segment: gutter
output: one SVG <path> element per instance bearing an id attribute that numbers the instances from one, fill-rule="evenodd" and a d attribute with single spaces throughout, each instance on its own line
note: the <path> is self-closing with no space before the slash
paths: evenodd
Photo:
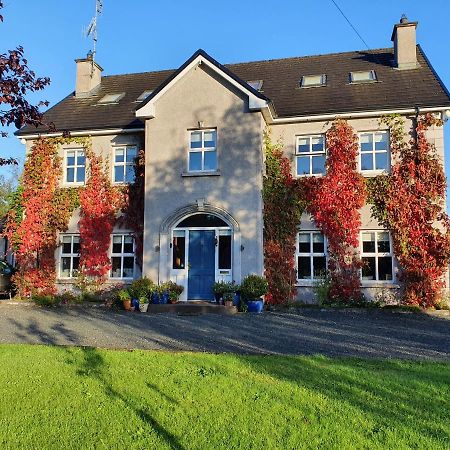
<path id="1" fill-rule="evenodd" d="M 69 132 L 70 136 L 84 136 L 88 135 L 93 136 L 105 135 L 116 134 L 126 134 L 140 132 L 144 132 L 146 128 L 130 128 L 128 129 L 119 128 L 115 129 L 91 130 L 86 130 Z M 19 139 L 24 140 L 36 139 L 40 137 L 58 137 L 62 136 L 68 132 L 55 132 L 53 133 L 44 133 L 26 134 L 17 136 Z"/>

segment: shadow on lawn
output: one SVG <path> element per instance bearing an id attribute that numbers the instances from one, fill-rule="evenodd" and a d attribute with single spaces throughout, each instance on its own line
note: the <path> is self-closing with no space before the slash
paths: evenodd
<path id="1" fill-rule="evenodd" d="M 450 373 L 446 364 L 430 363 L 423 365 L 394 361 L 343 359 L 332 359 L 319 356 L 311 358 L 287 356 L 280 356 L 276 358 L 265 357 L 244 356 L 236 358 L 241 359 L 256 372 L 269 375 L 282 381 L 286 381 L 337 402 L 347 402 L 368 416 L 374 423 L 372 435 L 403 425 L 423 436 L 436 440 L 437 445 L 450 444 L 450 437 L 444 427 L 447 408 L 446 401 L 436 398 L 436 392 L 444 392 L 449 390 L 450 382 Z M 372 374 L 367 378 L 367 373 Z"/>
<path id="2" fill-rule="evenodd" d="M 97 381 L 104 391 L 107 396 L 117 401 L 120 401 L 132 410 L 136 416 L 153 428 L 157 435 L 165 441 L 172 448 L 176 450 L 183 450 L 184 448 L 181 444 L 176 436 L 164 428 L 161 424 L 139 405 L 138 400 L 128 395 L 124 395 L 115 389 L 113 387 L 105 374 L 107 370 L 107 365 L 103 357 L 96 348 L 84 347 L 81 350 L 83 358 L 76 372 L 77 376 L 88 377 Z M 147 386 L 157 391 L 157 393 L 173 403 L 175 400 L 171 398 L 149 383 L 147 383 Z M 72 356 L 71 364 L 77 364 L 78 359 L 70 348 L 66 348 L 67 352 Z"/>

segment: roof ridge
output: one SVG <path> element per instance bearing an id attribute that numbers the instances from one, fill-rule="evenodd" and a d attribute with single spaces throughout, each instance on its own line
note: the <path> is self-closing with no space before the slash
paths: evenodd
<path id="1" fill-rule="evenodd" d="M 176 69 L 163 69 L 165 70 L 150 71 L 134 72 L 122 73 L 120 74 L 102 75 L 102 79 L 105 78 L 109 78 L 125 76 L 134 75 L 154 74 L 158 74 L 166 72 L 172 72 L 178 70 Z"/>

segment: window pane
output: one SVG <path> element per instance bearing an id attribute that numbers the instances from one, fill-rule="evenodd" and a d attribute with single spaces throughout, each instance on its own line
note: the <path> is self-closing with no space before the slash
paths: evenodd
<path id="1" fill-rule="evenodd" d="M 122 236 L 116 236 L 113 236 L 113 241 L 112 252 L 115 253 L 122 253 Z"/>
<path id="2" fill-rule="evenodd" d="M 318 233 L 314 233 L 313 236 L 313 252 L 316 253 L 324 253 L 325 249 L 324 248 L 324 237 L 323 235 Z"/>
<path id="3" fill-rule="evenodd" d="M 124 182 L 124 170 L 125 170 L 124 166 L 115 166 L 114 169 L 114 182 Z"/>
<path id="4" fill-rule="evenodd" d="M 377 240 L 378 252 L 381 253 L 390 253 L 390 246 L 389 233 L 387 232 L 379 232 L 377 235 Z"/>
<path id="5" fill-rule="evenodd" d="M 78 257 L 73 257 L 73 265 L 72 276 L 76 277 L 79 267 L 80 258 Z"/>
<path id="6" fill-rule="evenodd" d="M 313 156 L 312 159 L 312 173 L 315 174 L 324 174 L 325 172 L 325 156 Z"/>
<path id="7" fill-rule="evenodd" d="M 362 154 L 361 157 L 361 170 L 373 170 L 373 154 L 371 153 L 369 154 Z"/>
<path id="8" fill-rule="evenodd" d="M 376 153 L 375 156 L 375 169 L 378 170 L 386 170 L 388 161 L 387 154 L 387 153 L 382 152 L 384 153 Z"/>
<path id="9" fill-rule="evenodd" d="M 310 257 L 298 257 L 298 279 L 310 279 L 311 277 L 311 268 L 310 263 L 311 265 Z"/>
<path id="10" fill-rule="evenodd" d="M 127 148 L 126 153 L 126 161 L 130 163 L 134 163 L 134 161 L 136 157 L 136 148 L 130 147 L 131 148 Z"/>
<path id="11" fill-rule="evenodd" d="M 80 250 L 80 240 L 79 236 L 73 236 L 73 243 L 72 252 L 75 254 L 79 254 Z"/>
<path id="12" fill-rule="evenodd" d="M 219 269 L 231 269 L 231 235 L 223 235 L 219 237 Z"/>
<path id="13" fill-rule="evenodd" d="M 132 278 L 134 275 L 134 257 L 124 257 L 123 260 L 123 277 L 126 278 Z"/>
<path id="14" fill-rule="evenodd" d="M 115 152 L 115 162 L 124 162 L 124 149 L 116 149 Z"/>
<path id="15" fill-rule="evenodd" d="M 216 170 L 217 168 L 217 156 L 216 151 L 206 151 L 204 155 L 204 170 Z"/>
<path id="16" fill-rule="evenodd" d="M 298 152 L 300 153 L 309 152 L 310 150 L 310 139 L 307 137 L 303 137 L 298 139 Z"/>
<path id="17" fill-rule="evenodd" d="M 111 277 L 116 278 L 121 278 L 121 257 L 112 257 L 111 259 L 112 269 L 111 273 Z"/>
<path id="18" fill-rule="evenodd" d="M 134 165 L 127 165 L 125 169 L 126 173 L 125 177 L 125 181 L 128 183 L 133 183 L 135 179 L 135 174 Z"/>
<path id="19" fill-rule="evenodd" d="M 310 174 L 310 158 L 309 156 L 307 157 L 297 157 L 297 175 L 301 175 Z"/>
<path id="20" fill-rule="evenodd" d="M 373 149 L 373 135 L 371 134 L 362 134 L 360 137 L 361 151 L 363 152 L 367 152 L 368 150 L 370 153 Z"/>
<path id="21" fill-rule="evenodd" d="M 363 249 L 363 253 L 375 253 L 375 233 L 371 232 L 367 233 L 363 233 L 362 236 Z"/>
<path id="22" fill-rule="evenodd" d="M 85 167 L 83 166 L 77 168 L 77 174 L 76 181 L 79 182 L 84 182 L 85 180 Z"/>
<path id="23" fill-rule="evenodd" d="M 69 166 L 74 166 L 75 164 L 75 152 L 73 151 L 69 152 L 67 152 L 66 157 L 66 165 Z"/>
<path id="24" fill-rule="evenodd" d="M 71 258 L 69 257 L 65 257 L 61 258 L 61 276 L 64 277 L 70 277 L 70 264 Z"/>
<path id="25" fill-rule="evenodd" d="M 131 236 L 124 236 L 124 246 L 123 253 L 134 253 L 133 242 L 133 237 Z"/>
<path id="26" fill-rule="evenodd" d="M 300 233 L 299 236 L 299 253 L 309 253 L 311 252 L 310 241 L 310 234 L 308 233 Z"/>
<path id="27" fill-rule="evenodd" d="M 191 134 L 191 138 L 190 147 L 193 148 L 201 148 L 202 146 L 202 133 L 200 132 L 192 132 Z"/>
<path id="28" fill-rule="evenodd" d="M 172 244 L 173 252 L 173 269 L 185 269 L 185 236 L 174 236 L 172 241 L 173 245 Z"/>
<path id="29" fill-rule="evenodd" d="M 320 256 L 322 257 L 313 257 L 313 274 L 314 278 L 324 278 L 326 270 L 326 260 L 324 256 Z"/>
<path id="30" fill-rule="evenodd" d="M 324 149 L 324 140 L 323 136 L 318 136 L 320 137 L 314 137 L 310 140 L 312 140 L 312 151 L 316 152 L 317 151 L 323 151 Z"/>
<path id="31" fill-rule="evenodd" d="M 85 164 L 85 156 L 84 152 L 78 152 L 77 155 L 77 165 L 81 165 L 84 166 Z"/>
<path id="32" fill-rule="evenodd" d="M 207 131 L 205 132 L 204 133 L 204 147 L 215 147 L 216 145 L 216 132 L 214 131 Z"/>
<path id="33" fill-rule="evenodd" d="M 74 182 L 74 168 L 67 168 L 66 171 L 66 181 L 69 182 Z"/>
<path id="34" fill-rule="evenodd" d="M 388 146 L 388 134 L 385 132 L 381 133 L 376 133 L 375 136 L 375 150 L 386 150 L 387 152 Z"/>
<path id="35" fill-rule="evenodd" d="M 62 253 L 67 254 L 71 254 L 72 252 L 72 237 L 70 236 L 63 236 L 62 241 Z"/>
<path id="36" fill-rule="evenodd" d="M 375 257 L 363 257 L 362 259 L 363 265 L 364 263 L 362 270 L 362 278 L 365 280 L 375 280 Z"/>
<path id="37" fill-rule="evenodd" d="M 392 274 L 392 257 L 379 257 L 378 259 L 378 263 L 379 279 L 384 281 L 389 280 L 389 281 L 393 279 Z"/>
<path id="38" fill-rule="evenodd" d="M 189 155 L 189 171 L 198 171 L 202 170 L 202 153 L 200 152 L 190 152 Z"/>

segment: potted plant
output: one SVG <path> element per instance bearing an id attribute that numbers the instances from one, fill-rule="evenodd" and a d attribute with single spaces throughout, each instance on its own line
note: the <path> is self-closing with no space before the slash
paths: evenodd
<path id="1" fill-rule="evenodd" d="M 241 296 L 245 301 L 247 305 L 249 312 L 254 312 L 258 313 L 262 312 L 264 303 L 261 297 L 268 293 L 268 284 L 267 280 L 263 277 L 256 275 L 247 275 L 244 279 L 240 287 Z"/>
<path id="2" fill-rule="evenodd" d="M 214 298 L 217 303 L 221 305 L 223 298 L 223 294 L 226 292 L 228 283 L 226 283 L 223 281 L 218 281 L 213 284 L 212 289 L 214 294 Z"/>
<path id="3" fill-rule="evenodd" d="M 165 286 L 169 293 L 169 302 L 172 303 L 177 303 L 179 300 L 180 295 L 181 295 L 184 290 L 183 286 L 179 285 L 172 281 L 168 281 L 165 285 Z"/>
<path id="4" fill-rule="evenodd" d="M 141 303 L 144 298 L 149 299 L 153 290 L 155 285 L 152 280 L 145 277 L 140 279 L 134 280 L 128 288 L 130 294 L 132 299 L 136 299 Z"/>
<path id="5" fill-rule="evenodd" d="M 128 311 L 132 310 L 131 309 L 131 297 L 129 291 L 126 289 L 120 289 L 122 290 L 118 291 L 118 297 L 120 301 L 122 301 L 124 309 Z"/>
<path id="6" fill-rule="evenodd" d="M 144 295 L 139 298 L 139 310 L 142 312 L 146 312 L 148 308 L 149 300 L 148 296 L 146 295 Z"/>
<path id="7" fill-rule="evenodd" d="M 225 306 L 226 307 L 232 307 L 233 305 L 233 301 L 234 293 L 232 292 L 226 292 L 225 294 L 224 292 L 223 298 Z"/>

